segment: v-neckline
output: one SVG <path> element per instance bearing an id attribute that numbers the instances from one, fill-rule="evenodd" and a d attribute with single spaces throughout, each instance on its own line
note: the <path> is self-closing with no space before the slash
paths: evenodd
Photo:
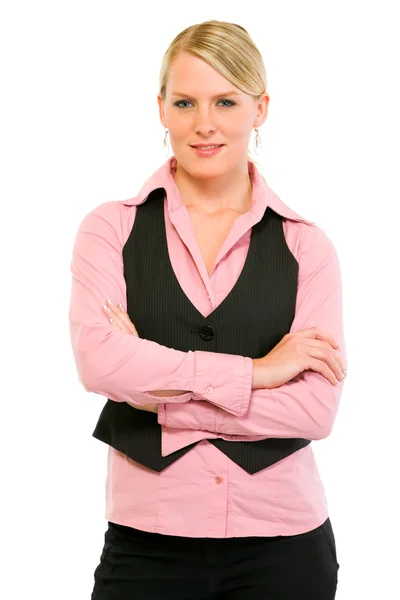
<path id="1" fill-rule="evenodd" d="M 161 204 L 161 208 L 163 231 L 163 242 L 165 250 L 166 261 L 168 264 L 168 268 L 171 272 L 175 287 L 183 294 L 186 303 L 189 303 L 193 310 L 203 319 L 208 319 L 213 317 L 228 301 L 237 290 L 243 279 L 249 267 L 252 256 L 252 251 L 254 244 L 254 228 L 262 222 L 265 217 L 265 213 L 260 221 L 254 225 L 252 227 L 250 234 L 250 242 L 244 264 L 240 273 L 236 281 L 230 291 L 217 307 L 212 310 L 206 317 L 202 314 L 188 297 L 181 285 L 176 275 L 173 267 L 171 261 L 168 247 L 166 229 L 164 206 L 164 198 Z M 206 266 L 204 264 L 207 274 L 208 274 Z"/>

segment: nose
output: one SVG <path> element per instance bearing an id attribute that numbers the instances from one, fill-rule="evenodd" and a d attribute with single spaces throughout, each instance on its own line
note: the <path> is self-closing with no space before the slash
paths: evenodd
<path id="1" fill-rule="evenodd" d="M 213 121 L 212 117 L 210 113 L 207 109 L 202 110 L 197 110 L 195 117 L 195 130 L 196 134 L 200 134 L 206 137 L 211 135 L 216 131 L 216 127 Z"/>

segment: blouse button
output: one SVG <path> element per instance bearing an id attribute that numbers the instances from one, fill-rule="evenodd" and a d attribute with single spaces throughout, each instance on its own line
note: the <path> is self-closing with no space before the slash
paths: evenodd
<path id="1" fill-rule="evenodd" d="M 222 482 L 222 478 L 220 477 L 216 477 L 215 480 L 217 484 L 221 484 Z"/>
<path id="2" fill-rule="evenodd" d="M 206 392 L 209 393 L 211 393 L 213 390 L 213 388 L 209 386 L 209 387 L 206 388 Z"/>

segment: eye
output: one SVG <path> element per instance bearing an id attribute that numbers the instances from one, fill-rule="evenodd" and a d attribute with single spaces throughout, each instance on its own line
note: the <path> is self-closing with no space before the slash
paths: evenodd
<path id="1" fill-rule="evenodd" d="M 226 99 L 223 99 L 219 100 L 218 104 L 222 102 L 224 103 L 228 103 L 229 104 L 225 104 L 224 107 L 227 107 L 235 105 L 236 103 L 230 100 Z M 182 100 L 175 103 L 175 105 L 179 108 L 185 108 L 188 106 L 182 106 L 182 104 L 187 103 L 191 104 L 191 102 L 187 100 Z"/>
<path id="2" fill-rule="evenodd" d="M 226 105 L 225 106 L 229 107 L 227 106 L 232 106 L 236 104 L 232 101 L 227 99 L 223 99 L 218 102 L 227 102 L 230 104 Z"/>
<path id="3" fill-rule="evenodd" d="M 181 104 L 187 102 L 185 103 L 189 103 L 189 101 L 187 100 L 183 100 L 176 102 L 175 105 L 176 106 L 180 108 L 186 108 L 185 106 L 181 106 Z"/>

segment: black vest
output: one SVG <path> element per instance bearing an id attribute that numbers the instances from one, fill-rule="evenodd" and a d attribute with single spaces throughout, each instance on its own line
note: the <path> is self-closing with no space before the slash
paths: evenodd
<path id="1" fill-rule="evenodd" d="M 287 246 L 282 225 L 282 217 L 267 206 L 262 220 L 252 227 L 251 240 L 245 264 L 236 283 L 224 300 L 206 318 L 199 312 L 184 293 L 175 275 L 169 258 L 164 217 L 164 188 L 158 188 L 151 192 L 144 203 L 138 206 L 133 228 L 123 248 L 124 274 L 127 293 L 127 312 L 140 337 L 183 352 L 200 350 L 258 358 L 265 356 L 289 331 L 295 314 L 298 274 L 298 263 Z M 124 402 L 118 402 L 108 399 L 101 413 L 93 435 L 142 465 L 159 472 L 188 452 L 198 441 L 165 457 L 161 456 L 161 430 L 157 414 L 136 409 Z M 268 438 L 259 442 L 227 441 L 219 438 L 208 441 L 249 473 L 253 474 L 275 463 L 309 444 L 310 440 L 299 438 Z"/>

